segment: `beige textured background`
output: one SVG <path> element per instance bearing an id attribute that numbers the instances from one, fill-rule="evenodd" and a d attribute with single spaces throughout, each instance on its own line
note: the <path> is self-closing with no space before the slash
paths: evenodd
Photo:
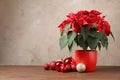
<path id="1" fill-rule="evenodd" d="M 67 48 L 63 49 L 65 50 L 60 51 L 58 41 L 59 43 L 59 31 L 57 27 L 69 12 L 77 12 L 78 10 L 82 10 L 86 9 L 89 10 L 93 9 L 100 10 L 102 13 L 108 17 L 106 18 L 110 23 L 112 27 L 111 27 L 116 39 L 115 43 L 110 36 L 109 39 L 109 47 L 107 51 L 103 48 L 101 52 L 99 52 L 98 61 L 97 65 L 109 65 L 120 66 L 120 0 L 0 0 L 0 65 L 41 65 L 52 60 L 55 60 L 60 58 L 64 58 L 70 55 Z M 72 56 L 74 56 L 73 53 Z"/>

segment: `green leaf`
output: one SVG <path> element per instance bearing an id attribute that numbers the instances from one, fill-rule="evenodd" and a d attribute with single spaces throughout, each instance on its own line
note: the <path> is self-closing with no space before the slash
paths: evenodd
<path id="1" fill-rule="evenodd" d="M 90 30 L 88 35 L 93 38 L 101 38 L 101 34 L 103 33 L 99 32 L 95 31 L 97 30 Z"/>
<path id="2" fill-rule="evenodd" d="M 84 41 L 87 40 L 88 35 L 89 33 L 89 29 L 88 31 L 87 27 L 82 27 L 81 32 L 82 37 L 83 36 Z"/>
<path id="3" fill-rule="evenodd" d="M 76 36 L 76 33 L 73 31 L 69 31 L 68 34 L 67 38 L 68 36 L 68 44 L 70 47 L 73 42 Z"/>
<path id="4" fill-rule="evenodd" d="M 60 47 L 62 50 L 65 46 L 66 48 L 67 42 L 67 35 L 64 35 L 60 37 L 59 42 Z"/>
<path id="5" fill-rule="evenodd" d="M 91 50 L 96 50 L 96 49 L 98 46 L 98 44 L 101 39 L 101 37 L 102 33 L 100 32 L 98 32 L 94 29 L 90 29 L 89 32 L 88 36 L 87 43 Z M 99 47 L 100 47 L 100 46 L 99 45 Z"/>
<path id="6" fill-rule="evenodd" d="M 112 32 L 110 32 L 110 34 L 112 37 L 115 42 L 115 38 Z"/>
<path id="7" fill-rule="evenodd" d="M 98 49 L 101 50 L 101 45 L 99 41 L 98 44 Z"/>
<path id="8" fill-rule="evenodd" d="M 96 48 L 100 39 L 99 38 L 95 38 L 89 37 L 87 41 L 87 43 L 91 50 L 96 50 Z"/>
<path id="9" fill-rule="evenodd" d="M 108 40 L 107 36 L 103 33 L 102 32 L 101 42 L 102 46 L 106 48 L 107 50 L 108 46 Z"/>
<path id="10" fill-rule="evenodd" d="M 75 40 L 77 44 L 78 45 L 84 49 L 82 50 L 87 50 L 88 46 L 87 42 L 85 41 L 84 40 L 82 35 L 78 35 Z"/>
<path id="11" fill-rule="evenodd" d="M 65 35 L 67 30 L 70 28 L 70 24 L 66 24 L 66 25 L 62 31 L 61 34 L 61 36 Z"/>
<path id="12" fill-rule="evenodd" d="M 69 50 L 71 53 L 75 45 L 75 40 L 74 42 L 73 40 L 71 45 L 68 45 Z"/>

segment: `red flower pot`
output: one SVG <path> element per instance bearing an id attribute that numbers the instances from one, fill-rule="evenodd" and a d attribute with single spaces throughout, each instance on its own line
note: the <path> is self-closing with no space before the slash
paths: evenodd
<path id="1" fill-rule="evenodd" d="M 75 50 L 75 59 L 77 64 L 80 63 L 82 63 L 86 65 L 86 72 L 91 72 L 95 70 L 96 69 L 97 55 L 97 51 L 88 50 L 84 51 L 86 50 Z"/>

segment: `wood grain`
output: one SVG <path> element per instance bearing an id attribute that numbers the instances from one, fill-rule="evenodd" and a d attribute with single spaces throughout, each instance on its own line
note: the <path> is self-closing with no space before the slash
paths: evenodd
<path id="1" fill-rule="evenodd" d="M 95 72 L 85 73 L 71 72 L 65 73 L 49 70 L 44 70 L 42 66 L 0 66 L 0 80 L 120 80 L 120 66 L 115 66 L 117 67 L 111 66 L 99 66 L 97 67 Z"/>

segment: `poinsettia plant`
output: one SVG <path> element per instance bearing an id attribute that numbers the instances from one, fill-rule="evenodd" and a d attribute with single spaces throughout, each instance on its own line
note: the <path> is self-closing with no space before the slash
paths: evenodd
<path id="1" fill-rule="evenodd" d="M 110 34 L 113 38 L 114 40 L 114 37 L 110 28 L 110 24 L 105 20 L 105 16 L 101 16 L 101 12 L 100 12 L 96 10 L 86 11 L 88 10 L 82 10 L 75 13 L 70 13 L 67 15 L 67 19 L 62 22 L 58 27 L 59 27 L 61 33 L 59 41 L 60 47 L 62 49 L 67 46 L 68 46 L 70 53 L 75 45 L 79 46 L 84 50 L 96 50 L 98 48 L 100 51 L 101 49 L 101 47 L 105 47 L 107 50 L 108 44 L 108 37 Z"/>

